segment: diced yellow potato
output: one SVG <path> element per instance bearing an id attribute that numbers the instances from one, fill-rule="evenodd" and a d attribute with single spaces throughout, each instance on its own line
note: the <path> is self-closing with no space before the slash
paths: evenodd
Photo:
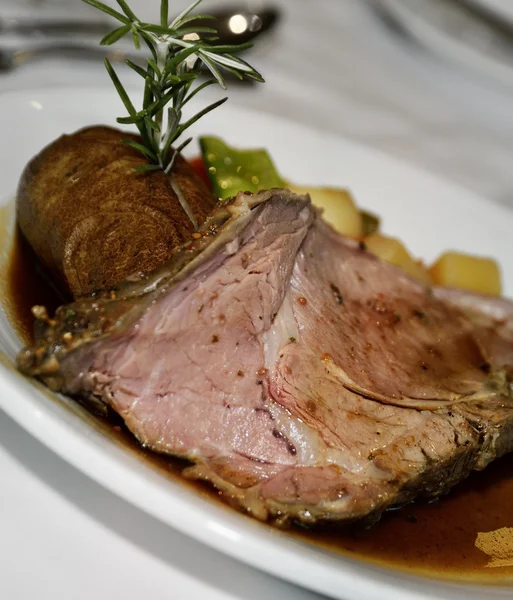
<path id="1" fill-rule="evenodd" d="M 434 282 L 439 285 L 454 287 L 497 296 L 501 295 L 501 277 L 499 268 L 497 262 L 492 259 L 478 257 L 456 252 L 446 252 L 440 256 L 436 262 L 432 265 L 429 271 Z"/>
<path id="2" fill-rule="evenodd" d="M 425 268 L 411 256 L 403 244 L 396 238 L 386 236 L 378 233 L 375 233 L 368 236 L 364 239 L 365 244 L 368 250 L 383 260 L 400 267 L 406 271 L 409 275 L 422 282 L 428 284 L 432 282 L 429 274 Z"/>
<path id="3" fill-rule="evenodd" d="M 288 184 L 289 189 L 295 193 L 300 194 L 309 194 L 314 205 L 319 208 L 323 209 L 322 216 L 335 230 L 344 235 L 355 238 L 359 238 L 363 236 L 362 218 L 360 213 L 356 207 L 349 190 L 321 187 L 300 186 L 292 184 Z"/>

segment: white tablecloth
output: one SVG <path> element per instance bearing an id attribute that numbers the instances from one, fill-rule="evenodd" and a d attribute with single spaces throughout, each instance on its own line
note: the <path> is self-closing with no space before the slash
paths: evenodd
<path id="1" fill-rule="evenodd" d="M 511 92 L 459 71 L 388 32 L 363 0 L 274 0 L 284 11 L 281 27 L 254 51 L 251 59 L 266 77 L 266 86 L 232 89 L 230 102 L 271 112 L 356 139 L 439 173 L 513 208 L 513 98 Z M 43 600 L 138 599 L 206 599 L 210 600 L 311 599 L 317 597 L 230 560 L 169 529 L 101 488 L 35 441 L 4 414 L 0 414 L 0 598 L 10 600 L 37 598 Z M 0 94 L 7 90 L 62 86 L 110 86 L 101 62 L 74 62 L 64 57 L 30 64 L 0 77 Z M 58 10 L 68 16 L 82 8 L 75 2 L 55 0 L 48 6 L 1 0 L 0 14 Z M 146 14 L 155 12 L 157 0 L 136 0 L 131 4 Z M 13 44 L 20 40 L 3 36 L 0 43 Z M 178 9 L 184 1 L 169 2 Z"/>

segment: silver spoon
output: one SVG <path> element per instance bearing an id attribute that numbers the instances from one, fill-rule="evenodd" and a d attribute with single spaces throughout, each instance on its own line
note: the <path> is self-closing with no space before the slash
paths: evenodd
<path id="1" fill-rule="evenodd" d="M 225 44 L 240 44 L 250 42 L 258 36 L 273 28 L 277 23 L 280 17 L 280 11 L 276 8 L 264 8 L 256 12 L 245 9 L 240 6 L 234 6 L 214 11 L 209 11 L 216 19 L 208 22 L 208 26 L 216 29 L 219 39 L 216 43 Z M 188 26 L 205 26 L 205 21 L 192 21 Z"/>

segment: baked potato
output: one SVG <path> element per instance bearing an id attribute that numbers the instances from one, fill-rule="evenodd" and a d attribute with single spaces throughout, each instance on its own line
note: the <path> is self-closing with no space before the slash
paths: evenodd
<path id="1" fill-rule="evenodd" d="M 474 292 L 488 294 L 494 296 L 500 296 L 502 291 L 500 268 L 496 261 L 492 259 L 470 255 L 459 252 L 448 251 L 442 254 L 430 268 L 429 272 L 435 284 L 469 290 Z"/>
<path id="2" fill-rule="evenodd" d="M 400 267 L 412 277 L 428 285 L 432 283 L 430 276 L 426 269 L 417 261 L 413 258 L 402 242 L 396 238 L 377 233 L 373 233 L 365 238 L 364 242 L 368 250 L 383 260 Z"/>
<path id="3" fill-rule="evenodd" d="M 352 196 L 348 190 L 344 189 L 324 187 L 304 186 L 288 183 L 287 186 L 291 191 L 297 194 L 309 194 L 313 205 L 321 209 L 323 218 L 336 230 L 343 235 L 355 238 L 359 238 L 363 235 L 362 217 L 356 206 Z"/>
<path id="4" fill-rule="evenodd" d="M 134 273 L 151 271 L 168 258 L 173 248 L 190 238 L 193 227 L 171 185 L 170 177 L 162 171 L 136 173 L 133 169 L 146 161 L 137 151 L 121 142 L 125 139 L 139 140 L 138 136 L 103 126 L 96 126 L 83 129 L 55 140 L 30 161 L 22 174 L 17 195 L 17 219 L 21 232 L 35 252 L 51 279 L 63 293 L 74 298 L 87 295 L 99 290 L 113 287 Z M 216 200 L 198 173 L 180 156 L 173 171 L 173 177 L 187 200 L 198 222 L 202 223 L 211 212 Z"/>

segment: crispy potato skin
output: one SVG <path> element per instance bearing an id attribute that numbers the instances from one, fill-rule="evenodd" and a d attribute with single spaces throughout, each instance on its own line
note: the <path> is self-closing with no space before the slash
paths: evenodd
<path id="1" fill-rule="evenodd" d="M 190 238 L 193 228 L 172 188 L 169 176 L 160 171 L 139 174 L 134 172 L 135 167 L 146 162 L 137 151 L 122 143 L 123 139 L 139 140 L 138 136 L 103 126 L 97 126 L 80 130 L 73 134 L 60 137 L 45 148 L 27 164 L 20 180 L 17 197 L 17 219 L 21 231 L 34 250 L 56 285 L 65 293 L 75 298 L 114 286 L 135 272 L 149 272 L 167 259 L 173 248 Z M 217 201 L 193 168 L 180 156 L 174 170 L 174 177 L 188 201 L 199 224 L 204 221 Z"/>

